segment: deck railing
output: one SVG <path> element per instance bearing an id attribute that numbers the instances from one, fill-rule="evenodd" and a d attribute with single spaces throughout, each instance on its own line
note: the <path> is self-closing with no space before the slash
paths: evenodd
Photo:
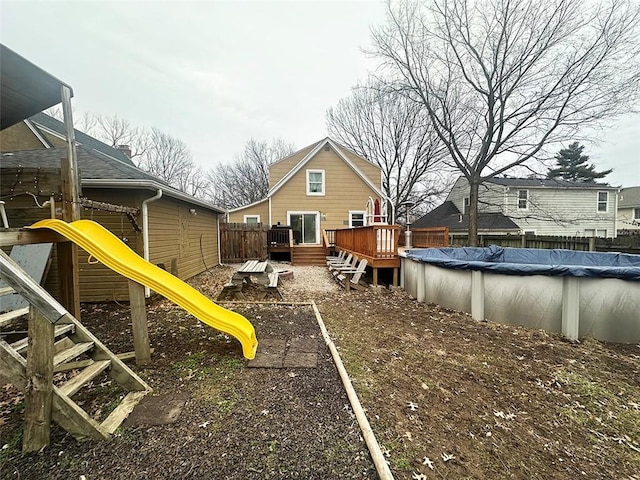
<path id="1" fill-rule="evenodd" d="M 369 226 L 335 230 L 335 243 L 338 248 L 353 252 L 361 256 L 368 257 L 372 259 L 392 259 L 398 257 L 398 246 L 400 227 L 395 225 L 373 225 Z"/>
<path id="2" fill-rule="evenodd" d="M 327 229 L 323 230 L 323 244 L 325 248 L 335 247 L 336 245 L 336 231 L 335 229 L 325 230 Z"/>
<path id="3" fill-rule="evenodd" d="M 293 246 L 293 237 L 291 229 L 281 228 L 271 229 L 267 231 L 267 244 L 269 248 L 278 247 L 289 247 L 289 248 Z"/>
<path id="4" fill-rule="evenodd" d="M 412 235 L 412 246 L 416 248 L 445 247 L 449 246 L 449 231 L 447 227 L 434 227 L 430 228 L 423 228 L 411 229 Z M 400 236 L 400 245 L 405 247 L 405 231 L 403 230 Z"/>

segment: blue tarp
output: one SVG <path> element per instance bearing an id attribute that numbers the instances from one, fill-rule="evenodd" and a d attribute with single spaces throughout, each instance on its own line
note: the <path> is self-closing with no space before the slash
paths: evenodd
<path id="1" fill-rule="evenodd" d="M 467 270 L 476 270 L 515 275 L 539 275 L 614 278 L 640 281 L 640 255 L 616 253 L 603 253 L 561 250 L 505 248 L 493 245 L 485 248 L 470 247 L 413 249 L 406 252 L 407 258 L 447 268 Z"/>

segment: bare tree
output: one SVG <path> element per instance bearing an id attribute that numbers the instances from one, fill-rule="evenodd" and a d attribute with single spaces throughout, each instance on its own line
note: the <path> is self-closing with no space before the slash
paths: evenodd
<path id="1" fill-rule="evenodd" d="M 441 177 L 443 173 L 440 169 L 446 150 L 432 127 L 426 110 L 422 105 L 407 98 L 392 90 L 384 90 L 381 83 L 371 82 L 364 86 L 356 87 L 350 97 L 340 100 L 337 106 L 328 110 L 326 117 L 327 126 L 330 136 L 382 169 L 384 194 L 393 201 L 394 211 L 402 214 L 400 207 L 403 203 L 412 202 L 415 212 L 425 211 L 433 204 L 433 200 L 442 195 L 444 183 Z"/>
<path id="2" fill-rule="evenodd" d="M 269 142 L 251 139 L 245 144 L 243 152 L 236 156 L 235 160 L 229 164 L 220 164 L 210 170 L 208 175 L 210 183 L 213 187 L 210 195 L 213 203 L 228 208 L 237 208 L 266 198 L 269 190 L 269 165 L 274 162 L 293 153 L 296 148 L 291 144 L 286 142 L 280 137 Z"/>
<path id="3" fill-rule="evenodd" d="M 604 121 L 631 111 L 638 99 L 640 79 L 638 29 L 640 18 L 638 4 L 630 1 L 586 2 L 579 0 L 427 0 L 423 3 L 403 3 L 395 10 L 390 8 L 388 23 L 374 32 L 374 52 L 395 76 L 397 90 L 425 107 L 437 134 L 447 148 L 451 162 L 470 183 L 470 212 L 469 235 L 472 246 L 477 244 L 478 187 L 486 180 L 542 156 L 546 145 L 571 138 L 582 128 L 598 126 Z"/>
<path id="4" fill-rule="evenodd" d="M 121 118 L 116 115 L 100 115 L 95 118 L 98 125 L 97 134 L 102 141 L 115 148 L 119 146 L 129 146 L 132 160 L 140 162 L 152 145 L 154 132 L 149 132 L 147 129 L 133 126 L 128 120 Z"/>

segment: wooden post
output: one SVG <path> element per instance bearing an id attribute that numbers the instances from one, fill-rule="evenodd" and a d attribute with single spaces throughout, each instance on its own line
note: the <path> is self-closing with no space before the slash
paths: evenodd
<path id="1" fill-rule="evenodd" d="M 394 267 L 393 270 L 393 287 L 398 287 L 398 276 L 399 274 L 398 270 L 400 270 L 396 267 Z"/>
<path id="2" fill-rule="evenodd" d="M 54 325 L 38 312 L 35 308 L 31 307 L 28 326 L 28 339 L 29 344 L 26 369 L 27 381 L 25 392 L 25 413 L 23 447 L 23 452 L 38 451 L 50 444 L 50 430 L 53 389 Z"/>
<path id="3" fill-rule="evenodd" d="M 63 221 L 70 222 L 80 219 L 79 183 L 75 142 L 75 134 L 73 126 L 71 104 L 70 100 L 72 93 L 70 88 L 64 85 L 61 88 L 62 104 L 66 131 L 68 156 L 61 160 L 62 188 L 62 199 Z M 80 296 L 78 258 L 78 250 L 76 245 L 71 242 L 57 243 L 58 264 L 60 279 L 60 299 L 62 304 L 76 319 L 80 319 Z"/>
<path id="4" fill-rule="evenodd" d="M 374 287 L 378 286 L 378 269 L 377 267 L 373 267 L 373 285 Z"/>
<path id="5" fill-rule="evenodd" d="M 136 364 L 141 366 L 149 364 L 151 355 L 146 311 L 145 296 L 145 290 L 144 286 L 132 280 L 129 280 L 129 292 L 132 320 L 132 329 Z"/>

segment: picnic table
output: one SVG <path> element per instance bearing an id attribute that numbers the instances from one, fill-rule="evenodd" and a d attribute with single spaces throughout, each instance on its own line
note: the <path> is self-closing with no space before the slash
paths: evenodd
<path id="1" fill-rule="evenodd" d="M 250 260 L 250 261 L 245 262 L 233 276 L 233 281 L 238 282 L 244 281 L 247 284 L 252 284 L 251 277 L 255 277 L 258 283 L 262 285 L 266 285 L 270 283 L 269 277 L 269 273 L 273 272 L 273 269 L 267 261 Z"/>
<path id="2" fill-rule="evenodd" d="M 278 273 L 273 271 L 272 266 L 266 261 L 260 261 L 252 260 L 244 263 L 233 275 L 230 281 L 224 287 L 218 299 L 219 300 L 229 297 L 236 298 L 244 298 L 242 291 L 245 285 L 249 285 L 253 283 L 252 276 L 260 286 L 263 298 L 270 294 L 274 295 L 282 300 L 282 294 L 278 288 Z"/>

